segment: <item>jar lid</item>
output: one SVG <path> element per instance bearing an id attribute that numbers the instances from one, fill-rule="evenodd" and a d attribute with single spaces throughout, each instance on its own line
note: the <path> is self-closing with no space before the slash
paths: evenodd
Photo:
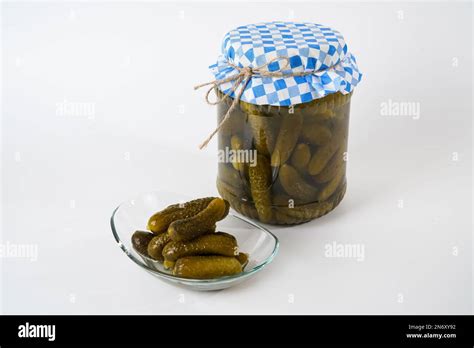
<path id="1" fill-rule="evenodd" d="M 253 74 L 246 85 L 240 99 L 251 104 L 264 105 L 288 106 L 308 102 L 338 92 L 345 94 L 350 93 L 361 79 L 362 75 L 359 71 L 354 56 L 349 52 L 343 37 L 339 32 L 323 25 L 311 23 L 281 22 L 268 22 L 241 26 L 227 33 L 224 38 L 222 45 L 222 52 L 216 63 L 209 67 L 217 80 L 224 80 L 242 71 L 237 68 L 248 68 L 273 72 L 281 72 L 284 76 L 263 76 L 258 73 Z M 220 91 L 234 98 L 236 88 L 234 80 L 219 84 Z"/>

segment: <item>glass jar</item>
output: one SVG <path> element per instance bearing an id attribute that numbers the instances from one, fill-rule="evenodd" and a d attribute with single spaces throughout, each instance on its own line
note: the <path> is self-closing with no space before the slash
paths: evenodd
<path id="1" fill-rule="evenodd" d="M 229 202 L 236 211 L 246 216 L 271 224 L 299 224 L 323 216 L 335 208 L 344 196 L 346 188 L 346 157 L 351 93 L 344 95 L 338 92 L 318 99 L 288 107 L 282 106 L 256 105 L 240 101 L 218 133 L 219 160 L 217 186 L 220 195 Z M 226 98 L 218 105 L 218 122 L 220 122 L 233 102 L 233 98 Z M 217 92 L 220 98 L 224 97 L 221 92 Z"/>

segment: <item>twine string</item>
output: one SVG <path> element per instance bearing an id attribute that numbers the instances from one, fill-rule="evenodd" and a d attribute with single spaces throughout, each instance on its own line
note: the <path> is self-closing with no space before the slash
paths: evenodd
<path id="1" fill-rule="evenodd" d="M 216 105 L 229 98 L 232 93 L 235 93 L 233 101 L 226 113 L 214 131 L 210 133 L 208 137 L 199 145 L 199 149 L 205 148 L 213 137 L 224 125 L 239 102 L 242 95 L 246 88 L 248 83 L 253 76 L 270 77 L 288 77 L 305 76 L 313 74 L 315 71 L 283 73 L 290 63 L 289 57 L 277 57 L 256 68 L 246 67 L 239 67 L 228 60 L 227 64 L 239 72 L 238 73 L 223 79 L 219 79 L 198 85 L 193 88 L 196 90 L 206 86 L 210 86 L 205 95 L 205 101 L 210 105 Z M 218 86 L 231 81 L 235 81 L 232 86 L 229 92 L 224 94 L 221 98 L 219 98 L 214 102 L 210 102 L 209 97 L 211 91 L 217 89 Z M 266 69 L 270 64 L 283 59 L 284 65 L 280 67 L 280 70 L 274 71 L 270 71 Z"/>

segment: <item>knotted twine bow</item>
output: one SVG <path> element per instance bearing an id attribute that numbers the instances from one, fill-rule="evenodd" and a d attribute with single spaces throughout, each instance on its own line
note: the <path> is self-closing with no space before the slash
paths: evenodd
<path id="1" fill-rule="evenodd" d="M 230 115 L 237 105 L 251 77 L 255 75 L 263 77 L 288 77 L 305 76 L 313 74 L 315 71 L 285 73 L 281 72 L 288 66 L 290 61 L 289 57 L 277 57 L 256 68 L 246 67 L 239 67 L 228 60 L 227 64 L 237 70 L 238 73 L 223 79 L 219 79 L 195 86 L 194 89 L 196 90 L 202 87 L 211 85 L 205 96 L 206 102 L 210 105 L 216 105 L 223 101 L 236 91 L 240 84 L 242 83 L 241 87 L 235 95 L 232 103 L 225 115 L 217 127 L 206 139 L 199 147 L 199 149 L 205 148 L 215 134 L 219 131 L 230 116 Z M 229 93 L 226 94 L 215 102 L 208 101 L 210 92 L 219 86 L 230 81 L 235 81 Z M 265 68 L 272 63 L 279 60 L 283 60 L 286 64 L 277 71 L 270 71 Z"/>

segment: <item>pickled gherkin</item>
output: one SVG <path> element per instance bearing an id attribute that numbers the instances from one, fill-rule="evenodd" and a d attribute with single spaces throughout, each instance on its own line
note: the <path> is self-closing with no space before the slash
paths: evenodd
<path id="1" fill-rule="evenodd" d="M 225 201 L 220 198 L 215 198 L 201 211 L 197 214 L 191 217 L 174 221 L 169 225 L 168 234 L 173 241 L 187 241 L 214 230 L 216 222 L 224 218 L 228 212 L 228 207 Z"/>
<path id="2" fill-rule="evenodd" d="M 306 222 L 310 220 L 302 220 L 299 218 L 292 217 L 287 215 L 280 211 L 280 208 L 275 208 L 274 206 L 274 224 L 285 225 L 294 225 L 305 222 Z"/>
<path id="3" fill-rule="evenodd" d="M 156 236 L 152 233 L 145 231 L 137 231 L 132 235 L 131 242 L 132 240 L 132 245 L 137 252 L 143 255 L 148 256 L 148 252 L 147 250 L 149 242 Z"/>
<path id="4" fill-rule="evenodd" d="M 164 247 L 162 253 L 165 260 L 170 261 L 175 261 L 181 257 L 201 255 L 213 255 L 234 256 L 238 255 L 238 248 L 236 239 L 232 235 L 222 232 L 217 232 L 212 234 L 206 234 L 198 237 L 190 241 L 171 241 Z"/>
<path id="5" fill-rule="evenodd" d="M 312 202 L 317 200 L 318 190 L 312 185 L 305 181 L 305 179 L 301 177 L 297 170 L 288 164 L 284 164 L 281 168 L 279 174 L 279 180 L 287 194 L 292 198 L 300 200 L 306 202 Z"/>
<path id="6" fill-rule="evenodd" d="M 328 163 L 337 150 L 342 146 L 345 141 L 342 127 L 338 127 L 335 132 L 333 137 L 330 142 L 320 147 L 314 152 L 310 161 L 308 164 L 308 171 L 310 175 L 316 175 L 320 173 Z"/>
<path id="7" fill-rule="evenodd" d="M 224 150 L 226 146 L 250 151 L 257 160 L 255 165 L 245 162 L 245 169 L 234 162 L 219 163 L 217 186 L 219 193 L 239 213 L 266 223 L 277 224 L 295 224 L 302 223 L 326 214 L 337 206 L 345 193 L 345 162 L 343 157 L 347 147 L 347 137 L 351 94 L 334 93 L 322 98 L 291 106 L 256 105 L 240 101 L 236 108 L 242 125 L 230 133 L 219 132 L 219 150 Z M 221 118 L 233 101 L 231 97 L 219 111 Z"/>
<path id="8" fill-rule="evenodd" d="M 270 117 L 266 117 L 252 114 L 248 114 L 248 122 L 252 130 L 253 134 L 255 147 L 259 154 L 263 154 L 267 156 L 271 154 L 275 145 L 275 136 L 274 132 L 271 128 L 272 123 L 274 120 Z"/>
<path id="9" fill-rule="evenodd" d="M 233 135 L 230 140 L 231 145 L 231 149 L 237 152 L 240 151 L 244 150 L 244 145 L 242 139 L 237 135 Z M 245 174 L 245 163 L 241 162 L 237 156 L 234 156 L 234 159 L 232 160 L 232 164 L 234 168 L 243 174 L 244 172 Z"/>
<path id="10" fill-rule="evenodd" d="M 165 232 L 161 234 L 157 236 L 156 236 L 149 242 L 147 250 L 149 256 L 154 259 L 158 261 L 163 262 L 164 259 L 162 255 L 162 251 L 163 249 L 170 241 L 169 235 Z"/>
<path id="11" fill-rule="evenodd" d="M 236 257 L 218 256 L 212 255 L 214 256 L 190 256 L 181 258 L 176 261 L 173 268 L 173 275 L 186 278 L 201 279 L 210 279 L 233 275 L 242 272 L 242 265 Z"/>
<path id="12" fill-rule="evenodd" d="M 296 146 L 291 158 L 291 163 L 298 171 L 303 172 L 306 168 L 307 165 L 311 158 L 311 151 L 309 145 L 308 145 L 304 143 L 301 143 Z"/>
<path id="13" fill-rule="evenodd" d="M 148 224 L 148 229 L 154 233 L 159 234 L 165 232 L 173 221 L 180 219 L 183 219 L 191 217 L 197 214 L 205 208 L 216 197 L 207 197 L 193 200 L 189 202 L 170 205 L 165 209 L 161 211 L 156 213 L 149 219 Z"/>
<path id="14" fill-rule="evenodd" d="M 258 155 L 256 165 L 252 167 L 249 167 L 249 178 L 252 197 L 255 207 L 258 213 L 259 219 L 263 222 L 269 222 L 271 219 L 271 198 L 270 194 L 271 176 L 271 168 L 268 159 L 262 155 Z"/>
<path id="15" fill-rule="evenodd" d="M 334 178 L 338 171 L 339 171 L 340 167 L 344 165 L 344 149 L 340 148 L 327 164 L 321 172 L 317 175 L 313 176 L 314 181 L 320 184 L 325 183 L 329 181 Z"/>
<path id="16" fill-rule="evenodd" d="M 271 156 L 271 167 L 278 167 L 286 163 L 286 162 L 290 157 L 294 148 L 295 147 L 303 125 L 303 117 L 299 112 L 294 114 L 289 114 L 282 117 L 280 128 L 277 138 L 275 146 Z"/>
<path id="17" fill-rule="evenodd" d="M 323 201 L 329 198 L 336 190 L 344 179 L 345 175 L 345 166 L 343 166 L 339 168 L 339 169 L 335 176 L 333 177 L 321 191 L 319 195 L 319 201 Z"/>
<path id="18" fill-rule="evenodd" d="M 302 140 L 314 145 L 323 145 L 327 143 L 331 140 L 332 134 L 329 128 L 323 124 L 319 122 L 313 122 L 304 126 L 302 130 L 301 135 Z"/>
<path id="19" fill-rule="evenodd" d="M 243 173 L 236 170 L 232 165 L 228 165 L 224 163 L 220 163 L 218 167 L 219 176 L 221 179 L 220 181 L 230 190 L 236 195 L 243 196 L 247 196 L 249 192 L 249 185 L 246 178 L 246 173 Z"/>

